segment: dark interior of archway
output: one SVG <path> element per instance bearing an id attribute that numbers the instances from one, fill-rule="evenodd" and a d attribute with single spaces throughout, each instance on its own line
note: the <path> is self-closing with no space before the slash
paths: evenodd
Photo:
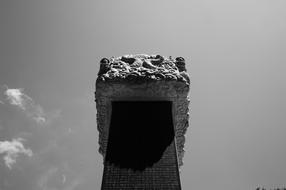
<path id="1" fill-rule="evenodd" d="M 125 168 L 142 171 L 148 167 L 152 167 L 152 165 L 160 160 L 165 150 L 172 142 L 174 138 L 174 132 L 172 116 L 172 102 L 168 101 L 114 101 L 112 104 L 112 111 L 110 124 L 109 135 L 107 150 L 105 161 L 111 164 L 113 164 L 121 168 Z"/>

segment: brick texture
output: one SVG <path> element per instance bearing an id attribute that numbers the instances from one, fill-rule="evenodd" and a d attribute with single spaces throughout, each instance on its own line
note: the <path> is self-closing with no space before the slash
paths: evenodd
<path id="1" fill-rule="evenodd" d="M 119 167 L 112 165 L 107 162 L 104 163 L 104 170 L 102 182 L 102 190 L 126 190 L 130 189 L 134 190 L 151 189 L 176 190 L 180 190 L 181 188 L 178 166 L 177 158 L 176 153 L 176 148 L 174 140 L 166 149 L 161 159 L 151 167 L 147 168 L 142 171 L 134 171 L 130 169 L 119 168 Z"/>

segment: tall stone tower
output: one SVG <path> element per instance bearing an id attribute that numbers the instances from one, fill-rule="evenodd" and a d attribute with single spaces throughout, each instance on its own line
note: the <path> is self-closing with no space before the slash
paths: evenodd
<path id="1" fill-rule="evenodd" d="M 181 189 L 179 168 L 182 164 L 182 160 L 184 152 L 185 135 L 188 124 L 188 107 L 189 101 L 187 96 L 189 91 L 190 80 L 185 67 L 185 60 L 181 57 L 174 59 L 170 57 L 168 58 L 158 55 L 127 55 L 116 58 L 103 58 L 100 63 L 100 68 L 96 84 L 96 90 L 95 94 L 97 110 L 97 125 L 99 132 L 99 152 L 103 155 L 104 161 L 104 167 L 101 190 L 118 189 L 162 189 L 166 190 Z"/>

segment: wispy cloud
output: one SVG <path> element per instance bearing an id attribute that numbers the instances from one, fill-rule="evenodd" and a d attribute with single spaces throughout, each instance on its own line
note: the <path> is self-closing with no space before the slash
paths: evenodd
<path id="1" fill-rule="evenodd" d="M 27 103 L 25 102 L 28 101 L 32 101 L 32 99 L 24 94 L 22 92 L 23 89 L 8 89 L 5 91 L 5 95 L 6 94 L 8 99 L 12 105 L 15 105 L 20 107 L 21 109 L 26 110 L 26 108 L 25 108 Z"/>
<path id="2" fill-rule="evenodd" d="M 66 186 L 65 187 L 63 190 L 73 190 L 78 189 L 78 186 L 82 184 L 83 184 L 84 181 L 82 177 L 78 177 L 80 178 L 77 178 L 73 180 Z"/>
<path id="3" fill-rule="evenodd" d="M 41 177 L 38 182 L 39 187 L 44 190 L 49 189 L 48 184 L 49 181 L 56 173 L 57 175 L 58 169 L 59 168 L 53 167 L 49 169 L 41 176 Z"/>
<path id="4" fill-rule="evenodd" d="M 57 167 L 51 167 L 51 168 L 46 170 L 39 179 L 38 182 L 38 188 L 44 190 L 60 189 L 65 190 L 73 190 L 77 189 L 78 186 L 84 182 L 82 174 L 78 174 L 77 176 L 69 177 L 72 179 L 67 179 L 67 176 Z"/>
<path id="5" fill-rule="evenodd" d="M 7 99 L 11 105 L 14 105 L 18 107 L 26 113 L 28 117 L 30 117 L 34 120 L 39 124 L 42 124 L 46 122 L 46 119 L 45 114 L 42 107 L 39 105 L 35 104 L 35 103 L 32 98 L 27 95 L 23 92 L 23 89 L 9 89 L 8 86 L 4 93 L 6 95 Z"/>
<path id="6" fill-rule="evenodd" d="M 19 155 L 19 154 L 23 154 L 27 156 L 31 157 L 33 154 L 32 150 L 28 149 L 25 148 L 22 142 L 24 141 L 24 139 L 18 138 L 19 139 L 14 139 L 11 141 L 0 141 L 0 154 L 4 154 L 4 155 L 3 159 L 6 165 L 9 169 L 12 169 L 12 165 L 16 163 L 16 160 Z"/>

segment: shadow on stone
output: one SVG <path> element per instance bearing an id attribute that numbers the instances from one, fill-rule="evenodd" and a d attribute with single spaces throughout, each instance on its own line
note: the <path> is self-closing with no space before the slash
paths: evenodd
<path id="1" fill-rule="evenodd" d="M 159 161 L 167 147 L 171 144 L 174 139 L 174 131 L 172 115 L 172 102 L 168 101 L 114 101 L 112 104 L 112 112 L 109 131 L 109 136 L 106 156 L 104 161 L 117 166 L 117 167 L 135 170 L 136 171 L 142 171 Z"/>

